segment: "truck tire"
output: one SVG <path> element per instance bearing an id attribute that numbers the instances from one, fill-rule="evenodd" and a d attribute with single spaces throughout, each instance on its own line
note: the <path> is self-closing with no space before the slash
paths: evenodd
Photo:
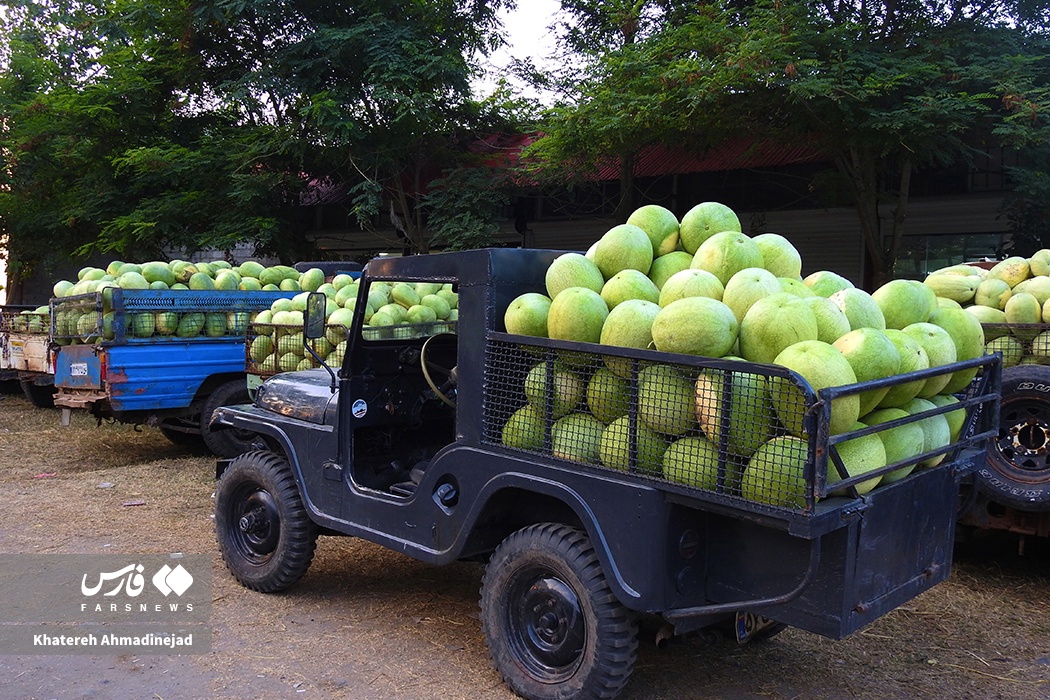
<path id="1" fill-rule="evenodd" d="M 54 399 L 56 390 L 53 384 L 41 385 L 35 383 L 32 379 L 26 380 L 24 379 L 20 381 L 23 392 L 32 405 L 38 408 L 55 408 Z"/>
<path id="2" fill-rule="evenodd" d="M 206 446 L 200 433 L 191 433 L 173 429 L 162 424 L 159 429 L 163 436 L 173 444 L 182 447 L 195 451 L 207 451 Z"/>
<path id="3" fill-rule="evenodd" d="M 495 667 L 513 692 L 532 700 L 553 700 L 557 698 L 612 698 L 624 687 L 633 669 L 638 649 L 638 624 L 632 615 L 613 595 L 588 537 L 580 530 L 563 524 L 547 523 L 530 526 L 511 534 L 495 551 L 486 567 L 481 590 L 481 618 L 484 635 Z"/>
<path id="4" fill-rule="evenodd" d="M 213 413 L 218 407 L 250 403 L 251 401 L 244 378 L 227 382 L 216 388 L 205 401 L 200 419 L 201 435 L 205 445 L 215 455 L 224 458 L 232 458 L 247 452 L 266 448 L 257 433 L 235 428 L 223 428 L 213 429 L 211 422 Z"/>
<path id="5" fill-rule="evenodd" d="M 1019 365 L 1003 370 L 998 438 L 988 448 L 985 464 L 976 470 L 976 485 L 998 504 L 1027 511 L 1039 511 L 1050 510 L 1050 367 L 1034 365 Z"/>
<path id="6" fill-rule="evenodd" d="M 218 481 L 215 494 L 215 515 L 216 537 L 224 563 L 236 579 L 247 588 L 264 593 L 283 591 L 295 583 L 307 572 L 316 547 L 317 527 L 307 514 L 287 460 L 272 452 L 258 451 L 244 454 L 233 459 Z"/>

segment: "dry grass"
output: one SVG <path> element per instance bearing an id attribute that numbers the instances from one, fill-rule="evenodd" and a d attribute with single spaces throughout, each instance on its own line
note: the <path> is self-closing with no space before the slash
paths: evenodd
<path id="1" fill-rule="evenodd" d="M 214 651 L 202 657 L 137 659 L 88 667 L 73 657 L 50 657 L 39 665 L 42 681 L 61 678 L 71 690 L 85 673 L 96 673 L 109 685 L 98 697 L 229 698 L 511 699 L 488 661 L 476 612 L 481 565 L 462 563 L 436 569 L 367 542 L 345 538 L 321 538 L 313 566 L 303 580 L 285 595 L 264 596 L 244 590 L 224 571 L 214 543 L 211 518 L 214 460 L 171 445 L 156 430 L 96 424 L 84 415 L 76 416 L 69 429 L 58 426 L 58 412 L 34 409 L 18 395 L 6 395 L 0 407 L 0 552 L 179 551 L 214 555 Z M 855 700 L 1050 700 L 1050 542 L 1029 541 L 1025 557 L 1018 557 L 1014 537 L 984 536 L 959 549 L 952 578 L 846 640 L 834 641 L 791 629 L 766 643 L 739 647 L 733 643 L 708 644 L 695 637 L 676 639 L 663 651 L 644 638 L 635 674 L 621 698 L 627 700 L 688 698 Z M 5 662 L 0 658 L 0 679 L 15 684 L 12 697 L 38 697 L 32 692 L 19 693 L 33 676 L 17 665 L 7 676 Z M 187 678 L 171 688 L 160 681 L 175 674 Z M 46 697 L 81 697 L 52 691 Z"/>

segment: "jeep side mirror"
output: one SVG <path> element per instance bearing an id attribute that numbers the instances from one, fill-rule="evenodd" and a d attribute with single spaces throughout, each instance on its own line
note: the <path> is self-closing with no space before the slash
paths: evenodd
<path id="1" fill-rule="evenodd" d="M 316 339 L 325 335 L 326 328 L 325 324 L 326 320 L 326 314 L 327 298 L 324 293 L 313 292 L 308 295 L 304 317 L 304 339 Z"/>

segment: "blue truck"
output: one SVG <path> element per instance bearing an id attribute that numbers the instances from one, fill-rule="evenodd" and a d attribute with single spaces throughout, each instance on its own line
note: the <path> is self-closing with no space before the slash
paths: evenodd
<path id="1" fill-rule="evenodd" d="M 295 295 L 292 291 L 240 291 L 138 290 L 107 288 L 101 292 L 51 299 L 51 340 L 59 349 L 54 368 L 55 406 L 61 409 L 61 424 L 69 425 L 72 410 L 85 410 L 98 419 L 157 427 L 172 443 L 194 447 L 204 447 L 220 457 L 232 457 L 254 447 L 256 437 L 249 431 L 214 429 L 209 418 L 216 407 L 248 402 L 245 368 L 245 334 L 252 314 L 271 305 L 274 300 Z"/>

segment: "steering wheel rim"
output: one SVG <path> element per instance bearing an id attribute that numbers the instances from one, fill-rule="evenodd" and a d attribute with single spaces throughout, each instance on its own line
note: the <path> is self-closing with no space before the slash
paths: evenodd
<path id="1" fill-rule="evenodd" d="M 440 333 L 431 336 L 424 342 L 420 354 L 420 364 L 423 375 L 429 387 L 441 401 L 450 407 L 455 408 L 457 404 L 447 396 L 437 385 L 431 376 L 429 367 L 433 367 L 436 370 L 443 372 L 454 385 L 456 378 L 456 368 L 449 369 L 435 363 L 428 361 L 427 356 L 428 347 L 433 340 L 438 337 L 444 335 L 455 335 L 446 333 Z"/>

